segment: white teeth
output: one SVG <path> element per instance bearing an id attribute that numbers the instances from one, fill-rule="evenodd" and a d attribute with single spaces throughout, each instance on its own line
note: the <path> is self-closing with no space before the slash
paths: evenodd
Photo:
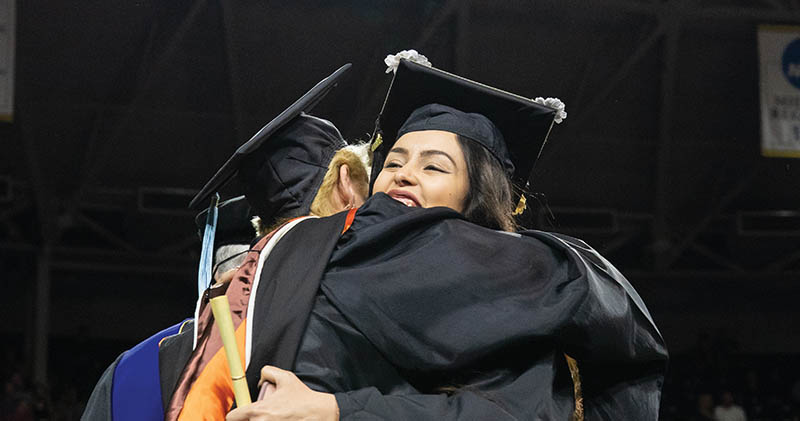
<path id="1" fill-rule="evenodd" d="M 396 200 L 397 200 L 404 204 L 408 207 L 416 207 L 416 203 L 412 200 L 407 198 L 396 198 Z"/>

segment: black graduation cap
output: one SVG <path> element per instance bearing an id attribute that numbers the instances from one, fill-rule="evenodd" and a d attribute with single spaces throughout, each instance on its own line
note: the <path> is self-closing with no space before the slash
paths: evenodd
<path id="1" fill-rule="evenodd" d="M 534 165 L 541 152 L 558 111 L 527 98 L 491 87 L 438 69 L 422 65 L 403 59 L 399 63 L 387 95 L 373 135 L 373 181 L 382 168 L 386 156 L 397 138 L 398 131 L 402 128 L 404 133 L 421 129 L 426 126 L 461 134 L 480 143 L 490 151 L 512 175 L 512 181 L 520 187 L 525 188 Z M 485 121 L 473 114 L 479 114 L 491 121 L 501 134 L 499 139 L 492 127 L 486 127 Z M 430 104 L 439 104 L 421 110 L 417 109 Z M 405 122 L 415 112 L 414 121 Z M 380 144 L 376 137 L 381 134 Z"/>
<path id="2" fill-rule="evenodd" d="M 332 157 L 345 143 L 338 129 L 331 122 L 303 113 L 311 110 L 338 82 L 351 66 L 348 62 L 316 85 L 261 129 L 231 156 L 193 199 L 188 206 L 194 210 L 206 205 L 209 198 L 235 176 L 241 181 L 247 201 L 252 205 L 255 214 L 259 215 L 266 225 L 272 224 L 277 218 L 292 217 L 307 214 Z"/>
<path id="3" fill-rule="evenodd" d="M 255 236 L 255 231 L 250 221 L 254 213 L 249 203 L 245 200 L 245 196 L 239 196 L 220 203 L 218 206 L 218 218 L 216 226 L 214 246 L 218 247 L 231 244 L 249 244 Z M 202 239 L 206 224 L 208 212 L 208 207 L 195 216 L 195 224 L 198 230 L 198 236 Z"/>

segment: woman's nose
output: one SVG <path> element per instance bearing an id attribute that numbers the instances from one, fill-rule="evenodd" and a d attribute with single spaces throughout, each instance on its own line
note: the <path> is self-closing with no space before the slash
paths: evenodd
<path id="1" fill-rule="evenodd" d="M 400 186 L 410 185 L 414 185 L 416 182 L 416 180 L 412 170 L 406 165 L 397 170 L 395 173 L 395 183 Z"/>

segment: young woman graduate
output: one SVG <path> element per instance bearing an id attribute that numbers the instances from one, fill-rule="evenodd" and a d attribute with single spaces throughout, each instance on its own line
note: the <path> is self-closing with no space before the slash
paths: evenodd
<path id="1" fill-rule="evenodd" d="M 557 113 L 553 108 L 436 69 L 401 60 L 380 117 L 374 142 L 373 195 L 359 208 L 341 236 L 347 213 L 303 222 L 285 234 L 272 253 L 254 293 L 251 346 L 247 351 L 247 378 L 254 396 L 258 380 L 274 383 L 276 390 L 260 401 L 230 412 L 228 420 L 310 419 L 491 420 L 545 419 L 564 420 L 582 416 L 566 354 L 578 362 L 586 420 L 656 420 L 668 351 L 646 307 L 631 285 L 610 263 L 579 239 L 538 231 L 511 232 L 507 214 L 514 210 L 513 194 L 504 176 L 524 187 Z M 318 259 L 327 263 L 311 271 L 306 266 Z M 289 300 L 275 298 L 292 289 Z"/>

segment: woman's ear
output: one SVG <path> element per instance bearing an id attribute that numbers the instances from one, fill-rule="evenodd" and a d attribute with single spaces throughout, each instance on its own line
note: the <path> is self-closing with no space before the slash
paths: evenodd
<path id="1" fill-rule="evenodd" d="M 349 209 L 355 206 L 354 201 L 355 201 L 354 192 L 350 175 L 350 170 L 348 164 L 343 164 L 339 166 L 338 175 L 338 179 L 335 191 L 338 198 L 345 209 Z"/>
<path id="2" fill-rule="evenodd" d="M 343 206 L 347 209 L 361 206 L 365 199 L 359 194 L 353 180 L 350 176 L 350 168 L 348 164 L 342 164 L 339 168 L 339 174 L 337 185 L 335 190 Z"/>

